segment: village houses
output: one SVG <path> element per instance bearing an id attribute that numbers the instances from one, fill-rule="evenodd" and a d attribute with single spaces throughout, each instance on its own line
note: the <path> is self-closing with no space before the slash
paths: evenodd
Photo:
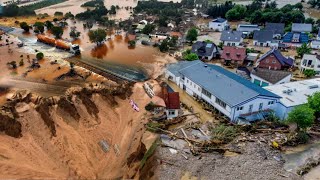
<path id="1" fill-rule="evenodd" d="M 276 115 L 282 120 L 286 119 L 288 115 L 289 111 L 290 112 L 296 107 L 307 103 L 307 101 L 308 97 L 312 95 L 316 92 L 320 92 L 320 78 L 315 78 L 317 79 L 312 79 L 299 81 L 291 82 L 288 83 L 265 87 L 265 89 L 281 97 L 280 101 L 276 109 L 275 110 Z"/>
<path id="2" fill-rule="evenodd" d="M 221 35 L 220 40 L 223 44 L 225 46 L 240 46 L 243 42 L 243 36 L 242 32 L 238 31 L 226 30 L 228 31 L 223 31 Z"/>
<path id="3" fill-rule="evenodd" d="M 274 48 L 272 48 L 272 49 L 260 57 L 257 61 L 257 67 L 261 68 L 265 68 L 269 69 L 278 70 L 288 69 L 294 66 L 294 61 L 292 58 L 288 57 L 284 57 L 278 49 Z"/>
<path id="4" fill-rule="evenodd" d="M 233 122 L 238 123 L 236 122 L 247 123 L 256 120 L 266 115 L 275 109 L 280 98 L 279 96 L 274 94 L 227 70 L 219 66 L 210 64 L 206 64 L 198 60 L 194 61 L 182 61 L 176 64 L 172 64 L 167 67 L 165 77 L 176 84 L 190 95 L 196 98 L 201 99 L 212 106 L 221 113 L 227 117 Z"/>
<path id="5" fill-rule="evenodd" d="M 228 21 L 226 19 L 222 18 L 219 18 L 215 19 L 209 22 L 209 29 L 216 31 L 220 31 L 220 32 L 228 29 L 229 27 Z"/>
<path id="6" fill-rule="evenodd" d="M 309 54 L 304 54 L 304 55 L 301 61 L 300 66 L 300 71 L 302 72 L 308 69 L 314 70 L 318 76 L 320 73 L 320 55 L 314 54 L 315 55 Z"/>
<path id="7" fill-rule="evenodd" d="M 197 54 L 199 58 L 199 59 L 208 60 L 210 61 L 211 60 L 219 55 L 218 47 L 213 43 L 210 42 L 198 41 L 192 45 L 192 48 L 191 52 Z"/>

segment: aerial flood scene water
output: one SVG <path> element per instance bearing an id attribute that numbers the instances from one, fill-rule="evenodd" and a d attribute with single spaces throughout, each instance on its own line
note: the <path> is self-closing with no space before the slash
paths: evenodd
<path id="1" fill-rule="evenodd" d="M 272 180 L 320 180 L 320 57 L 320 22 L 320 1 L 274 0 L 121 0 L 0 0 L 0 179 L 139 179 L 184 180 L 189 179 L 222 180 L 247 179 Z"/>

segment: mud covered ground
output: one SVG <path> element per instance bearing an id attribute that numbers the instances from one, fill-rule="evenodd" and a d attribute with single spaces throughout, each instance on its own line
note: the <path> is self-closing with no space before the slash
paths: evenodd
<path id="1" fill-rule="evenodd" d="M 240 145 L 241 149 L 244 150 L 242 154 L 227 153 L 223 155 L 218 153 L 208 153 L 198 156 L 188 155 L 188 160 L 179 154 L 171 154 L 168 148 L 159 147 L 155 155 L 158 160 L 155 164 L 158 165 L 155 171 L 154 179 L 166 180 L 167 179 L 201 179 L 208 180 L 212 179 L 227 180 L 231 180 L 235 179 L 242 180 L 246 180 L 250 179 L 255 180 L 284 180 L 288 179 L 295 180 L 303 179 L 302 178 L 294 174 L 287 172 L 283 169 L 284 162 L 275 159 L 280 156 L 280 152 L 277 152 L 270 149 L 269 145 L 263 144 L 256 142 L 247 142 Z"/>

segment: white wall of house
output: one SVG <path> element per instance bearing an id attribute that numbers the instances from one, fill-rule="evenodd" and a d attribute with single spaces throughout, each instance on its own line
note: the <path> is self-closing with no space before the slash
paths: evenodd
<path id="1" fill-rule="evenodd" d="M 240 42 L 227 41 L 225 41 L 223 42 L 224 46 L 239 46 L 241 45 L 239 44 L 243 42 L 243 38 L 241 38 Z"/>
<path id="2" fill-rule="evenodd" d="M 314 49 L 320 49 L 320 44 L 318 43 L 314 43 L 313 40 L 310 44 L 311 48 Z"/>
<path id="3" fill-rule="evenodd" d="M 320 75 L 320 59 L 319 61 L 316 57 L 316 55 L 305 54 L 302 59 L 300 65 L 300 71 L 302 72 L 307 69 L 312 69 L 316 71 L 318 75 L 319 73 Z"/>
<path id="4" fill-rule="evenodd" d="M 288 113 L 292 111 L 295 107 L 287 107 L 283 105 L 283 104 L 279 102 L 277 105 L 277 107 L 274 112 L 275 112 L 276 116 L 280 118 L 280 120 L 284 120 L 288 117 Z"/>
<path id="5" fill-rule="evenodd" d="M 269 47 L 278 47 L 278 43 L 274 43 L 270 41 L 264 42 L 260 42 L 256 40 L 253 40 L 253 44 L 254 46 Z"/>
<path id="6" fill-rule="evenodd" d="M 178 117 L 179 113 L 179 109 L 166 109 L 165 112 L 167 116 L 168 119 L 172 119 L 173 118 Z"/>
<path id="7" fill-rule="evenodd" d="M 236 107 L 231 107 L 227 104 L 226 107 L 221 106 L 218 104 L 216 102 L 217 97 L 214 96 L 214 94 L 211 94 L 211 98 L 202 93 L 202 88 L 191 80 L 185 77 L 184 84 L 186 87 L 186 91 L 189 95 L 194 96 L 201 98 L 214 107 L 226 116 L 232 120 L 230 121 L 235 121 L 238 117 L 238 116 L 242 114 L 246 114 L 252 112 L 256 112 L 260 110 L 275 109 L 276 107 L 277 100 L 274 98 L 265 97 L 261 97 L 259 96 L 247 102 L 245 102 Z M 261 102 L 262 104 L 262 109 L 259 109 L 260 105 Z M 241 107 L 243 108 L 241 110 L 236 108 Z M 272 105 L 268 102 L 273 101 Z M 252 106 L 251 111 L 250 108 L 251 104 Z"/>
<path id="8" fill-rule="evenodd" d="M 232 120 L 236 120 L 237 118 L 238 117 L 243 114 L 248 114 L 252 112 L 256 112 L 265 110 L 270 109 L 272 110 L 277 109 L 277 100 L 274 98 L 267 97 L 261 96 L 257 96 L 259 97 L 254 98 L 247 102 L 242 103 L 244 104 L 237 105 L 237 106 L 233 108 L 232 116 L 233 116 Z M 260 110 L 260 103 L 262 107 Z M 252 106 L 251 110 L 250 107 L 250 106 Z"/>
<path id="9" fill-rule="evenodd" d="M 209 24 L 209 29 L 220 31 L 220 32 L 226 30 L 226 29 L 228 25 L 228 21 L 222 22 L 224 23 L 214 22 L 210 21 Z"/>
<path id="10" fill-rule="evenodd" d="M 292 75 L 290 74 L 286 77 L 274 84 L 253 74 L 249 75 L 251 76 L 251 82 L 256 84 L 260 86 L 264 86 L 262 85 L 266 86 L 273 85 L 282 84 L 290 82 Z M 254 83 L 256 82 L 255 80 L 261 81 L 260 82 L 260 84 Z"/>

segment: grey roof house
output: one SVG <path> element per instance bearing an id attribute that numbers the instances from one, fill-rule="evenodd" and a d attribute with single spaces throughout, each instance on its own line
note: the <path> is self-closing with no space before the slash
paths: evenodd
<path id="1" fill-rule="evenodd" d="M 244 34 L 248 34 L 252 33 L 257 30 L 259 31 L 260 29 L 258 25 L 254 24 L 239 24 L 237 28 L 237 31 L 240 31 Z"/>
<path id="2" fill-rule="evenodd" d="M 310 32 L 312 31 L 312 24 L 298 23 L 293 23 L 292 26 L 292 32 L 296 32 L 300 33 L 305 32 L 303 33 Z"/>
<path id="3" fill-rule="evenodd" d="M 280 71 L 267 69 L 261 68 L 254 68 L 251 72 L 251 81 L 256 84 L 263 87 L 271 85 L 287 83 L 290 82 L 291 76 L 292 78 L 292 73 L 287 71 Z"/>
<path id="4" fill-rule="evenodd" d="M 273 31 L 274 35 L 278 35 L 278 34 L 282 36 L 283 34 L 284 36 L 285 28 L 285 24 L 283 23 L 266 23 L 265 29 L 263 30 Z"/>
<path id="5" fill-rule="evenodd" d="M 271 42 L 273 39 L 273 31 L 263 30 L 259 31 L 254 31 L 254 33 L 253 40 L 256 41 L 264 43 L 267 42 Z"/>
<path id="6" fill-rule="evenodd" d="M 243 36 L 242 32 L 238 31 L 223 31 L 221 35 L 220 40 L 225 44 L 223 45 L 230 46 L 239 46 L 243 41 Z"/>
<path id="7" fill-rule="evenodd" d="M 219 55 L 218 49 L 216 45 L 213 43 L 211 43 L 198 41 L 192 45 L 192 48 L 191 52 L 197 54 L 199 58 L 199 59 L 210 60 L 211 60 Z"/>
<path id="8" fill-rule="evenodd" d="M 253 40 L 253 44 L 256 46 L 263 46 L 267 47 L 272 46 L 277 46 L 278 43 L 276 42 L 274 42 L 273 37 L 273 31 L 266 30 L 262 30 L 260 31 L 254 31 Z"/>
<path id="9" fill-rule="evenodd" d="M 190 95 L 202 99 L 213 106 L 219 111 L 226 116 L 233 122 L 239 122 L 239 120 L 249 121 L 253 121 L 263 117 L 264 113 L 275 108 L 280 97 L 274 94 L 227 70 L 219 66 L 210 64 L 206 64 L 200 61 L 194 61 L 189 63 L 189 65 L 182 63 L 180 69 L 179 66 L 180 62 L 174 65 L 176 68 L 170 68 L 171 64 L 167 69 L 166 76 L 169 79 L 176 79 L 179 77 L 176 83 Z"/>

